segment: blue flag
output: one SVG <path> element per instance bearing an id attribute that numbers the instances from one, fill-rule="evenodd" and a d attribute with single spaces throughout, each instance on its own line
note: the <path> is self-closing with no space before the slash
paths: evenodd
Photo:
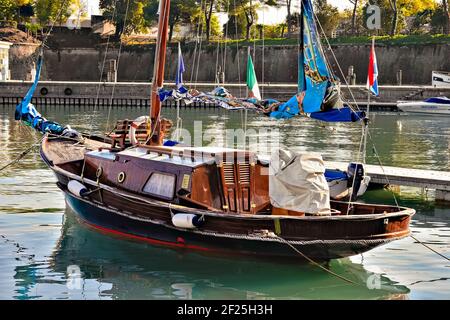
<path id="1" fill-rule="evenodd" d="M 182 55 L 181 46 L 179 42 L 178 51 L 178 61 L 176 77 L 176 85 L 177 89 L 179 89 L 183 87 L 183 73 L 185 72 L 185 68 L 183 59 Z"/>

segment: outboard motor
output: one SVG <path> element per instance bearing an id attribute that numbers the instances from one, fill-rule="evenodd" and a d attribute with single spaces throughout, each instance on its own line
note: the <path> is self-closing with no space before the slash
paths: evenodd
<path id="1" fill-rule="evenodd" d="M 354 183 L 351 196 L 350 201 L 356 201 L 358 194 L 358 192 L 361 186 L 362 180 L 363 182 L 365 172 L 364 171 L 364 165 L 361 163 L 350 163 L 348 167 L 347 172 L 349 178 L 348 183 L 348 188 L 352 187 L 353 182 Z"/>

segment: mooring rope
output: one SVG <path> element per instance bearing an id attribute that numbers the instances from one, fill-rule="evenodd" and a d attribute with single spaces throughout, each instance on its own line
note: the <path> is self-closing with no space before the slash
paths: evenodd
<path id="1" fill-rule="evenodd" d="M 278 235 L 272 234 L 271 236 L 275 237 L 287 245 L 304 258 L 314 265 L 318 267 L 324 271 L 344 281 L 354 285 L 362 285 L 360 284 L 355 282 L 345 277 L 338 274 L 323 266 L 309 257 L 303 253 L 290 243 L 286 240 Z"/>
<path id="2" fill-rule="evenodd" d="M 448 261 L 450 261 L 450 258 L 449 258 L 442 254 L 437 251 L 418 239 L 412 235 L 410 235 L 410 237 L 431 251 Z"/>
<path id="3" fill-rule="evenodd" d="M 40 143 L 36 144 L 34 144 L 19 154 L 16 158 L 0 168 L 0 172 L 17 163 L 28 154 L 35 148 L 40 146 Z"/>

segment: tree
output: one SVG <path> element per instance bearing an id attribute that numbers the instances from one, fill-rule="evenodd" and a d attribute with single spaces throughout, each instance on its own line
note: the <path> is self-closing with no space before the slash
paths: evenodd
<path id="1" fill-rule="evenodd" d="M 235 16 L 242 16 L 245 20 L 245 36 L 246 40 L 250 40 L 250 31 L 253 25 L 257 20 L 257 9 L 260 1 L 254 0 L 233 0 L 233 5 L 231 8 L 230 13 Z"/>
<path id="2" fill-rule="evenodd" d="M 326 0 L 318 0 L 316 3 L 315 10 L 317 18 L 322 26 L 323 30 L 327 36 L 330 36 L 331 34 L 336 28 L 340 19 L 339 14 L 339 10 L 335 7 L 329 4 L 328 4 Z"/>
<path id="3" fill-rule="evenodd" d="M 286 4 L 287 14 L 286 20 L 287 22 L 288 36 L 290 36 L 292 32 L 291 11 L 292 0 L 285 0 Z"/>
<path id="4" fill-rule="evenodd" d="M 35 5 L 36 16 L 41 24 L 45 26 L 46 25 L 57 22 L 61 25 L 66 21 L 68 17 L 72 14 L 73 10 L 72 4 L 74 3 L 74 0 L 36 0 Z"/>
<path id="5" fill-rule="evenodd" d="M 357 16 L 358 0 L 349 0 L 353 5 L 352 18 L 351 22 L 352 20 L 351 26 L 352 34 L 355 35 L 356 33 L 356 22 Z"/>
<path id="6" fill-rule="evenodd" d="M 171 41 L 173 37 L 173 33 L 176 26 L 181 23 L 186 23 L 195 22 L 195 19 L 199 17 L 201 13 L 199 5 L 197 1 L 193 0 L 171 0 L 171 8 L 169 18 L 169 41 Z M 152 0 L 144 9 L 144 16 L 146 21 L 153 23 L 158 20 L 157 10 L 158 12 L 159 0 Z"/>
<path id="7" fill-rule="evenodd" d="M 449 4 L 449 0 L 443 0 L 442 4 L 433 12 L 431 19 L 431 24 L 432 28 L 435 33 L 440 33 L 449 34 L 450 29 Z"/>
<path id="8" fill-rule="evenodd" d="M 211 21 L 213 16 L 213 12 L 214 8 L 217 4 L 216 0 L 205 0 L 202 10 L 204 15 L 206 32 L 206 39 L 209 43 L 211 32 Z"/>
<path id="9" fill-rule="evenodd" d="M 100 0 L 100 8 L 103 9 L 103 14 L 106 19 L 114 24 L 116 29 L 115 32 L 115 38 L 119 40 L 121 38 L 122 34 L 127 35 L 133 32 L 143 32 L 149 25 L 149 21 L 144 18 L 144 8 L 148 6 L 149 0 Z"/>
<path id="10" fill-rule="evenodd" d="M 0 20 L 4 21 L 8 21 L 15 20 L 18 8 L 18 4 L 16 0 L 1 0 L 0 3 Z"/>
<path id="11" fill-rule="evenodd" d="M 449 0 L 442 0 L 442 4 L 444 20 L 444 26 L 443 30 L 444 34 L 450 34 L 450 19 Z"/>
<path id="12" fill-rule="evenodd" d="M 397 32 L 398 16 L 398 13 L 397 0 L 389 0 L 389 2 L 391 9 L 393 13 L 390 36 L 394 36 Z"/>
<path id="13" fill-rule="evenodd" d="M 234 12 L 230 12 L 228 21 L 227 22 L 223 27 L 223 33 L 229 35 L 227 36 L 236 39 L 240 39 L 244 34 L 245 26 L 246 22 L 245 18 L 243 14 L 237 14 Z"/>
<path id="14" fill-rule="evenodd" d="M 252 27 L 257 23 L 258 17 L 258 10 L 263 6 L 273 6 L 278 7 L 280 3 L 275 0 L 228 0 L 227 10 L 229 9 L 231 15 L 242 16 L 241 18 L 245 18 L 245 37 L 248 41 L 250 39 Z"/>

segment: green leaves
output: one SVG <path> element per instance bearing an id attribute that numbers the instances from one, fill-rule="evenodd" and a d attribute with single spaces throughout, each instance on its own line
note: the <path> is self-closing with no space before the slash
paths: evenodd
<path id="1" fill-rule="evenodd" d="M 75 1 L 73 0 L 36 0 L 35 5 L 35 9 L 36 15 L 40 23 L 44 25 L 55 22 L 60 23 L 60 24 L 65 22 L 69 16 L 73 13 L 74 9 L 73 5 Z"/>

